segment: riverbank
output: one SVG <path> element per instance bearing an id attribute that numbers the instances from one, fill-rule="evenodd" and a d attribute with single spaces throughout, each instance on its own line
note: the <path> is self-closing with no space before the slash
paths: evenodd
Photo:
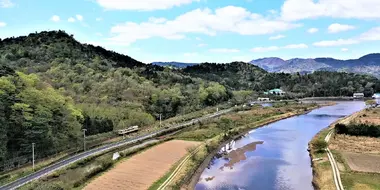
<path id="1" fill-rule="evenodd" d="M 225 118 L 234 119 L 235 123 L 238 123 L 238 125 L 232 129 L 228 131 L 228 136 L 223 138 L 223 134 L 219 134 L 207 140 L 205 147 L 198 152 L 198 155 L 195 155 L 196 159 L 188 163 L 187 166 L 182 175 L 178 176 L 173 184 L 172 189 L 193 189 L 197 183 L 204 169 L 207 168 L 210 162 L 214 156 L 218 153 L 219 149 L 227 144 L 227 143 L 252 130 L 269 124 L 280 120 L 295 116 L 304 114 L 322 106 L 331 105 L 331 103 L 323 105 L 315 105 L 305 104 L 300 107 L 291 107 L 296 104 L 281 107 L 280 109 L 276 108 L 267 108 L 266 111 L 273 109 L 273 115 L 268 114 L 264 114 L 259 118 L 257 118 L 257 114 L 261 111 L 246 111 L 230 114 L 223 117 Z M 201 129 L 192 130 L 190 134 L 195 134 L 214 124 L 210 124 L 205 127 Z M 276 115 L 276 112 L 281 113 Z M 196 138 L 193 135 L 192 138 Z M 298 106 L 301 104 L 297 104 Z M 251 119 L 248 117 L 252 117 Z"/>
<path id="2" fill-rule="evenodd" d="M 344 189 L 352 190 L 373 189 L 380 189 L 380 174 L 376 174 L 379 170 L 380 164 L 379 160 L 380 156 L 380 138 L 360 137 L 334 133 L 330 141 L 327 146 L 330 150 L 336 161 Z M 368 124 L 369 121 L 374 121 L 379 122 L 380 118 L 378 112 L 380 110 L 366 109 L 341 119 L 335 122 L 315 136 L 309 145 L 314 177 L 313 179 L 313 183 L 317 189 L 335 189 L 333 173 L 329 162 L 327 156 L 326 152 L 318 152 L 314 146 L 313 148 L 313 142 L 324 139 L 328 132 L 334 128 L 336 124 L 340 124 L 349 125 L 353 122 L 357 124 L 363 122 Z"/>

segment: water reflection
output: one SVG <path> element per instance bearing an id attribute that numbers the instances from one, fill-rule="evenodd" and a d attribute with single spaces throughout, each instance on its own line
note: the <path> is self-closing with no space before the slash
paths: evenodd
<path id="1" fill-rule="evenodd" d="M 253 130 L 240 138 L 230 142 L 219 151 L 219 155 L 214 158 L 207 169 L 202 173 L 201 179 L 196 186 L 195 190 L 212 189 L 263 189 L 267 190 L 290 189 L 300 189 L 304 190 L 313 189 L 311 184 L 312 176 L 311 166 L 309 155 L 307 151 L 307 145 L 311 138 L 319 131 L 341 117 L 363 109 L 365 106 L 364 102 L 341 102 L 337 105 L 321 108 L 313 111 L 308 114 L 291 118 L 276 122 L 259 129 Z"/>
<path id="2" fill-rule="evenodd" d="M 259 144 L 263 144 L 265 142 L 261 141 L 257 141 L 259 142 L 253 142 L 235 150 L 233 150 L 229 152 L 226 151 L 226 156 L 223 157 L 228 160 L 229 160 L 228 163 L 224 164 L 222 167 L 218 168 L 223 171 L 225 167 L 232 169 L 235 164 L 240 162 L 246 160 L 247 157 L 245 155 L 246 152 L 256 150 L 256 146 Z M 234 140 L 233 142 L 235 142 Z"/>
<path id="3" fill-rule="evenodd" d="M 274 105 L 271 103 L 264 103 L 260 105 L 262 105 L 262 107 L 272 107 Z"/>

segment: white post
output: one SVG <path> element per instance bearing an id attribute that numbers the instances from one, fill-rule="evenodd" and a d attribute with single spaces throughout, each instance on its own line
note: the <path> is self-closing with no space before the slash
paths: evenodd
<path id="1" fill-rule="evenodd" d="M 161 123 L 162 114 L 159 114 L 160 123 L 160 127 L 161 129 L 161 125 L 162 121 Z"/>
<path id="2" fill-rule="evenodd" d="M 35 160 L 34 147 L 35 143 L 32 143 L 32 158 L 33 168 L 33 172 L 35 169 Z"/>
<path id="3" fill-rule="evenodd" d="M 83 129 L 84 135 L 83 133 L 84 137 L 84 141 L 83 139 L 84 143 L 83 141 L 84 151 L 86 151 L 86 139 L 85 141 L 86 137 L 86 134 L 85 134 L 87 130 L 88 129 Z"/>

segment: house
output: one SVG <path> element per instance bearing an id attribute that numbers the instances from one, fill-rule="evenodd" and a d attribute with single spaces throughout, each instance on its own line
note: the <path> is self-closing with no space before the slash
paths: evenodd
<path id="1" fill-rule="evenodd" d="M 278 95 L 285 95 L 285 92 L 280 89 L 273 89 L 268 92 L 269 94 Z"/>
<path id="2" fill-rule="evenodd" d="M 358 99 L 364 98 L 364 93 L 354 93 L 353 98 Z"/>
<path id="3" fill-rule="evenodd" d="M 376 93 L 371 97 L 375 99 L 380 99 L 380 93 Z"/>

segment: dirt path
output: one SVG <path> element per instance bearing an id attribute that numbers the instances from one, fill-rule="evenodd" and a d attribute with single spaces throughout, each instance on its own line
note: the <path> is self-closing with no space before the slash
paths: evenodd
<path id="1" fill-rule="evenodd" d="M 119 164 L 108 172 L 96 179 L 84 188 L 86 190 L 97 190 L 104 189 L 111 190 L 115 189 L 120 190 L 124 189 L 129 190 L 143 190 L 147 189 L 157 180 L 161 177 L 177 162 L 188 153 L 187 148 L 199 145 L 199 142 L 194 142 L 177 140 L 173 140 L 156 146 L 129 159 Z"/>

